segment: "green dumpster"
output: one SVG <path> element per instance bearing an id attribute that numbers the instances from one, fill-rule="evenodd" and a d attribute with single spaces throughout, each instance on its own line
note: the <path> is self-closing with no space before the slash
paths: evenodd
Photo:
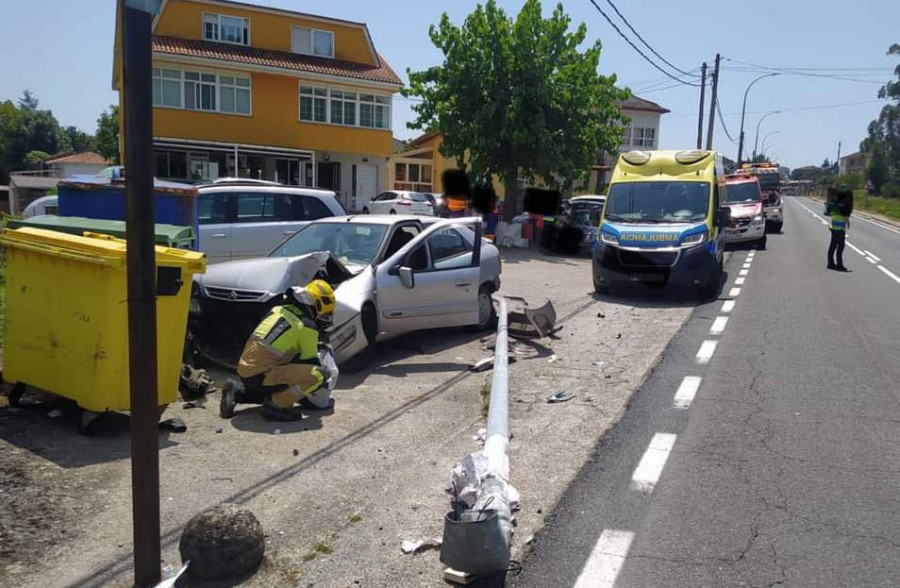
<path id="1" fill-rule="evenodd" d="M 50 230 L 80 236 L 87 232 L 108 235 L 123 239 L 126 237 L 126 225 L 124 221 L 50 215 L 40 215 L 25 219 L 19 219 L 9 218 L 7 225 L 9 229 L 17 229 L 27 227 Z M 195 238 L 193 228 L 189 226 L 180 226 L 165 224 L 155 224 L 155 241 L 158 246 L 183 249 L 194 249 Z"/>

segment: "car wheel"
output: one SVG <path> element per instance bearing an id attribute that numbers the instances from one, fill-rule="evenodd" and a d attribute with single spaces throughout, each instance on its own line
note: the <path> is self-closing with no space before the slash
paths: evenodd
<path id="1" fill-rule="evenodd" d="M 596 276 L 593 279 L 593 285 L 595 293 L 599 295 L 604 295 L 609 293 L 609 289 L 608 286 L 602 284 L 597 281 Z"/>
<path id="2" fill-rule="evenodd" d="M 478 296 L 478 322 L 475 328 L 478 331 L 486 331 L 497 327 L 497 315 L 493 303 L 490 286 L 484 285 L 479 289 Z"/>
<path id="3" fill-rule="evenodd" d="M 718 261 L 711 273 L 706 283 L 700 288 L 700 297 L 705 300 L 715 298 L 718 293 L 722 275 L 724 271 L 724 259 Z"/>
<path id="4" fill-rule="evenodd" d="M 369 208 L 365 207 L 362 209 L 362 213 L 365 214 L 370 214 Z"/>

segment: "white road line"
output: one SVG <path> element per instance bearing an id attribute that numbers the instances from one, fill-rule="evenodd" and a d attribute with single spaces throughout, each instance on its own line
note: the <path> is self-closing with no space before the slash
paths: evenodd
<path id="1" fill-rule="evenodd" d="M 866 257 L 866 260 L 873 264 L 877 264 L 877 262 L 875 259 L 870 257 Z"/>
<path id="2" fill-rule="evenodd" d="M 878 221 L 867 218 L 857 215 L 858 219 L 891 232 L 895 233 L 900 234 L 900 230 L 896 229 Z"/>
<path id="3" fill-rule="evenodd" d="M 865 256 L 865 253 L 860 249 L 851 243 L 845 241 L 846 245 L 862 256 Z"/>
<path id="4" fill-rule="evenodd" d="M 713 340 L 705 340 L 702 344 L 696 355 L 696 361 L 700 364 L 707 364 L 711 359 L 717 347 L 717 341 Z"/>
<path id="5" fill-rule="evenodd" d="M 675 408 L 685 409 L 690 407 L 702 381 L 702 377 L 690 376 L 685 376 L 674 397 L 673 403 Z"/>
<path id="6" fill-rule="evenodd" d="M 748 254 L 749 259 L 754 257 L 756 252 L 755 250 L 751 250 Z"/>
<path id="7" fill-rule="evenodd" d="M 719 335 L 724 331 L 728 321 L 728 317 L 722 316 L 718 316 L 711 325 L 710 332 L 711 335 Z"/>
<path id="8" fill-rule="evenodd" d="M 749 269 L 741 269 L 739 273 L 740 276 L 747 276 L 749 272 Z"/>
<path id="9" fill-rule="evenodd" d="M 659 479 L 678 435 L 665 433 L 656 433 L 642 457 L 632 476 L 631 488 L 645 493 L 652 492 Z"/>
<path id="10" fill-rule="evenodd" d="M 737 277 L 734 284 L 739 286 L 744 284 L 746 279 L 745 277 Z"/>
<path id="11" fill-rule="evenodd" d="M 895 274 L 881 265 L 878 265 L 878 269 L 884 273 L 893 280 L 897 283 L 900 284 L 900 277 L 899 277 Z"/>
<path id="12" fill-rule="evenodd" d="M 634 532 L 606 529 L 602 533 L 577 579 L 574 588 L 613 588 L 618 575 L 624 563 L 634 537 Z"/>
<path id="13" fill-rule="evenodd" d="M 732 300 L 728 300 L 723 303 L 721 311 L 724 313 L 729 313 L 734 309 L 736 302 L 737 301 Z"/>
<path id="14" fill-rule="evenodd" d="M 878 262 L 879 262 L 883 261 L 877 256 L 868 250 L 863 250 L 865 254 L 872 258 L 873 259 Z"/>
<path id="15" fill-rule="evenodd" d="M 748 270 L 751 268 L 751 264 L 749 263 L 745 263 L 742 267 L 742 269 Z"/>
<path id="16" fill-rule="evenodd" d="M 733 287 L 729 292 L 729 296 L 733 298 L 739 296 L 741 292 L 741 288 L 739 287 Z"/>

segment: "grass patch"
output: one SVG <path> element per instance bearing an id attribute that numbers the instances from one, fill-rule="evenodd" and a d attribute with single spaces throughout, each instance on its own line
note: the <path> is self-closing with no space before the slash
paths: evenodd
<path id="1" fill-rule="evenodd" d="M 354 524 L 358 523 L 362 521 L 362 516 L 358 514 L 354 514 L 349 517 L 348 516 L 348 521 L 353 524 Z"/>
<path id="2" fill-rule="evenodd" d="M 313 551 L 303 556 L 303 560 L 308 562 L 313 560 L 317 558 L 320 554 L 325 555 L 333 553 L 333 548 L 325 541 L 320 540 L 316 542 Z"/>

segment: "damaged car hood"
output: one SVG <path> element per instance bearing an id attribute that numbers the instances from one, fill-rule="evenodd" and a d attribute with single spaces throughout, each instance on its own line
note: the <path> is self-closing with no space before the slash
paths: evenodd
<path id="1" fill-rule="evenodd" d="M 328 252 L 315 252 L 296 257 L 268 257 L 234 261 L 210 265 L 205 274 L 196 276 L 195 280 L 202 289 L 219 288 L 261 293 L 265 292 L 274 295 L 283 293 L 289 286 L 308 284 L 325 265 L 330 255 Z"/>

